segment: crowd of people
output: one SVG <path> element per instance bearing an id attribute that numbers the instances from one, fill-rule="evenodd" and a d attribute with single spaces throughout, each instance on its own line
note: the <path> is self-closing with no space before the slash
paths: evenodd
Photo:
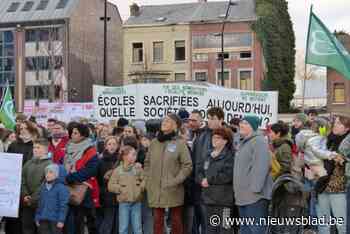
<path id="1" fill-rule="evenodd" d="M 190 113 L 183 109 L 176 113 L 168 114 L 163 120 L 133 121 L 121 118 L 108 124 L 104 123 L 91 124 L 86 118 L 78 122 L 65 123 L 55 119 L 49 119 L 45 127 L 36 123 L 35 118 L 28 118 L 21 114 L 17 114 L 15 131 L 0 129 L 0 152 L 23 154 L 23 163 L 19 218 L 3 218 L 5 234 L 82 234 L 143 233 L 201 234 L 224 233 L 259 234 L 268 232 L 268 225 L 231 225 L 223 220 L 227 218 L 267 218 L 270 214 L 275 181 L 283 175 L 292 175 L 305 185 L 308 217 L 341 217 L 345 223 L 335 227 L 339 234 L 350 233 L 350 228 L 346 221 L 350 214 L 347 203 L 350 199 L 350 164 L 346 163 L 350 155 L 350 117 L 340 115 L 330 119 L 320 117 L 314 112 L 297 114 L 291 124 L 280 121 L 263 130 L 259 129 L 260 119 L 256 116 L 250 115 L 224 123 L 225 112 L 220 108 L 214 107 L 207 111 L 208 120 L 204 121 L 199 111 L 195 110 Z M 330 234 L 332 226 L 310 225 L 305 227 L 321 234 Z M 217 215 L 223 222 L 214 226 L 210 219 Z"/>

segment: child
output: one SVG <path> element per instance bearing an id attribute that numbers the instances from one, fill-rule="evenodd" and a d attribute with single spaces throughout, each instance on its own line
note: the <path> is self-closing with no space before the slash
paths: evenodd
<path id="1" fill-rule="evenodd" d="M 52 164 L 47 166 L 45 170 L 45 183 L 41 186 L 40 197 L 38 208 L 36 212 L 35 220 L 39 230 L 39 234 L 57 234 L 62 233 L 62 231 L 68 208 L 69 195 L 69 191 L 64 184 L 65 170 L 62 166 L 61 168 L 56 164 Z"/>
<path id="2" fill-rule="evenodd" d="M 108 181 L 116 164 L 118 163 L 119 159 L 118 151 L 119 147 L 119 139 L 113 136 L 106 137 L 104 144 L 104 150 L 97 169 L 97 179 L 99 184 L 100 190 L 100 196 L 101 208 L 99 214 L 99 234 L 111 234 L 115 229 L 117 232 L 117 223 L 115 223 L 115 218 L 118 210 L 117 209 L 118 207 L 115 201 L 115 194 L 108 192 Z"/>
<path id="3" fill-rule="evenodd" d="M 136 153 L 135 149 L 130 146 L 122 146 L 120 153 L 120 158 L 122 159 L 122 163 L 114 170 L 108 184 L 108 189 L 109 191 L 117 194 L 117 200 L 119 203 L 119 234 L 127 234 L 128 232 L 129 221 L 131 220 L 133 231 L 134 234 L 142 234 L 141 209 L 141 202 L 143 197 L 143 193 L 145 189 L 145 182 L 142 168 L 135 165 L 136 157 L 137 153 Z"/>
<path id="4" fill-rule="evenodd" d="M 48 142 L 45 138 L 40 138 L 34 142 L 33 149 L 33 158 L 25 163 L 22 173 L 22 184 L 21 188 L 22 206 L 22 227 L 23 233 L 28 234 L 33 234 L 37 233 L 37 229 L 34 221 L 35 213 L 39 199 L 40 188 L 45 179 L 45 168 L 51 163 L 51 159 L 48 154 Z"/>

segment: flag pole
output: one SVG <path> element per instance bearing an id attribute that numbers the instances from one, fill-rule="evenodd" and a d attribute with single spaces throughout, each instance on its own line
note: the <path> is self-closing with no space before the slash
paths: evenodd
<path id="1" fill-rule="evenodd" d="M 308 49 L 309 42 L 311 19 L 311 17 L 313 9 L 313 5 L 311 5 L 309 17 L 308 31 L 307 38 L 306 48 L 305 57 L 304 73 L 303 82 L 303 86 L 302 103 L 302 111 L 305 112 L 305 98 L 306 88 L 307 70 L 307 61 L 308 53 L 309 47 Z"/>

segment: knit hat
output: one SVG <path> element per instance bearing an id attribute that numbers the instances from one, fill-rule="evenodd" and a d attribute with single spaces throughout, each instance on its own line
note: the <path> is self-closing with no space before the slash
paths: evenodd
<path id="1" fill-rule="evenodd" d="M 294 119 L 300 120 L 304 125 L 307 123 L 308 119 L 307 115 L 303 113 L 298 113 L 295 117 Z"/>
<path id="2" fill-rule="evenodd" d="M 181 108 L 178 112 L 178 115 L 182 121 L 186 121 L 189 117 L 189 115 L 190 115 L 188 111 L 182 108 L 182 110 Z"/>
<path id="3" fill-rule="evenodd" d="M 127 119 L 123 118 L 119 118 L 117 122 L 117 127 L 121 127 L 122 128 L 128 125 L 129 123 L 129 121 Z"/>
<path id="4" fill-rule="evenodd" d="M 182 122 L 180 118 L 177 114 L 173 113 L 169 113 L 171 114 L 166 115 L 173 120 L 173 122 L 174 120 L 176 124 L 178 129 L 181 128 Z"/>
<path id="5" fill-rule="evenodd" d="M 249 115 L 251 116 L 246 116 L 241 120 L 243 121 L 247 121 L 251 127 L 252 127 L 253 131 L 257 131 L 259 127 L 260 121 L 258 117 L 257 116 Z"/>
<path id="6" fill-rule="evenodd" d="M 45 176 L 49 171 L 52 172 L 53 172 L 53 175 L 54 173 L 56 180 L 59 176 L 59 166 L 56 164 L 52 164 L 48 165 L 45 169 Z"/>

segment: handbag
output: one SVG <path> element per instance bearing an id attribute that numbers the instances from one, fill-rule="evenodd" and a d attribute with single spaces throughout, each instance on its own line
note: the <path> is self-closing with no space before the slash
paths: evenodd
<path id="1" fill-rule="evenodd" d="M 80 206 L 84 199 L 86 194 L 89 187 L 86 183 L 77 183 L 75 184 L 69 185 L 67 186 L 70 193 L 69 204 L 73 205 L 74 206 Z"/>

